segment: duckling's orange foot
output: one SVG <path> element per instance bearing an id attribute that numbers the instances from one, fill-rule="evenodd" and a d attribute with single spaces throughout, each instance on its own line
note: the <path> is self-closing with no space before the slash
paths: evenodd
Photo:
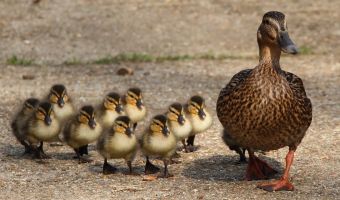
<path id="1" fill-rule="evenodd" d="M 103 174 L 105 175 L 112 174 L 116 173 L 117 169 L 117 168 L 113 166 L 108 164 L 104 164 L 103 167 Z"/>
<path id="2" fill-rule="evenodd" d="M 248 165 L 246 173 L 246 180 L 251 181 L 249 180 L 254 180 L 269 179 L 267 178 L 277 173 L 277 171 L 271 167 L 265 162 L 261 160 L 255 156 L 250 156 L 249 159 Z"/>
<path id="3" fill-rule="evenodd" d="M 282 180 L 275 181 L 268 183 L 267 183 L 260 184 L 256 187 L 270 192 L 277 191 L 292 191 L 294 190 L 294 186 L 287 180 L 281 179 Z"/>

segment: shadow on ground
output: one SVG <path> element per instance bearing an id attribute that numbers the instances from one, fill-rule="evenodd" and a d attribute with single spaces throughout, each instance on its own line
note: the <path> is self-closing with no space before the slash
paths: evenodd
<path id="1" fill-rule="evenodd" d="M 247 167 L 247 163 L 237 164 L 238 156 L 215 155 L 210 157 L 201 159 L 196 159 L 189 165 L 184 168 L 182 175 L 189 178 L 201 180 L 220 181 L 224 181 L 228 182 L 235 181 L 243 181 L 245 176 L 245 172 Z M 284 168 L 281 163 L 272 158 L 261 156 L 261 159 L 264 160 L 275 169 L 279 171 L 275 176 L 270 178 L 277 178 L 281 175 Z"/>

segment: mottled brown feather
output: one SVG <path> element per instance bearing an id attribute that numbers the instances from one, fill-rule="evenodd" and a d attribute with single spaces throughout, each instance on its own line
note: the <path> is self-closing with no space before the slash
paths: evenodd
<path id="1" fill-rule="evenodd" d="M 278 63 L 268 63 L 264 62 L 252 70 L 244 70 L 235 75 L 227 85 L 226 87 L 221 90 L 216 107 L 218 117 L 223 126 L 233 139 L 242 147 L 267 151 L 281 148 L 285 146 L 289 146 L 296 147 L 301 141 L 312 120 L 312 109 L 311 102 L 307 97 L 304 88 L 302 80 L 294 74 L 281 70 Z M 277 65 L 276 67 L 271 65 Z"/>

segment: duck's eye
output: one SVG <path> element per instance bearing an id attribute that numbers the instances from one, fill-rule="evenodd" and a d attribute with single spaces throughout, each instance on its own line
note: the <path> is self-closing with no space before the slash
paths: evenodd
<path id="1" fill-rule="evenodd" d="M 270 23 L 268 19 L 265 19 L 264 22 L 264 24 L 269 25 Z"/>

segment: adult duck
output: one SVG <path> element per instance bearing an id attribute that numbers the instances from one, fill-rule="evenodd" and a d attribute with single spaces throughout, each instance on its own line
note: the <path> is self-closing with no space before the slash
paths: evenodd
<path id="1" fill-rule="evenodd" d="M 259 63 L 254 69 L 247 69 L 240 72 L 233 76 L 229 83 L 221 91 L 218 98 L 216 108 L 218 117 L 224 128 L 224 133 L 229 135 L 239 146 L 247 149 L 249 153 L 249 161 L 246 173 L 246 180 L 261 179 L 265 179 L 276 171 L 263 161 L 254 155 L 254 150 L 262 150 L 264 151 L 275 150 L 288 146 L 289 151 L 286 157 L 286 166 L 283 175 L 279 180 L 258 185 L 258 187 L 268 191 L 287 190 L 294 190 L 293 186 L 289 181 L 289 171 L 293 161 L 294 153 L 301 142 L 312 120 L 312 105 L 306 94 L 302 80 L 297 76 L 289 72 L 282 70 L 280 66 L 280 59 L 281 51 L 295 55 L 298 51 L 295 45 L 291 40 L 288 34 L 287 24 L 283 13 L 275 11 L 269 11 L 263 17 L 262 22 L 257 31 L 257 39 L 259 47 Z"/>

